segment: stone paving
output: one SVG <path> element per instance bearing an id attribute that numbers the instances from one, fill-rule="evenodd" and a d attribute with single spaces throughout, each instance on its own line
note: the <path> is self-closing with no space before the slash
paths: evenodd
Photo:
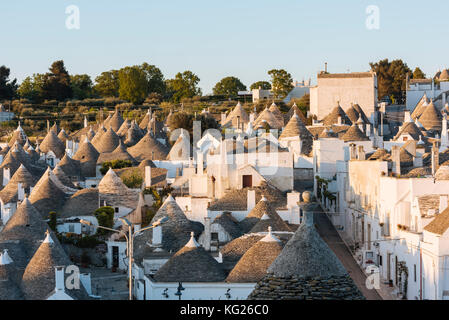
<path id="1" fill-rule="evenodd" d="M 318 232 L 323 239 L 340 260 L 354 282 L 367 300 L 382 300 L 382 298 L 376 290 L 369 290 L 365 285 L 367 277 L 354 258 L 351 252 L 325 213 L 322 211 L 314 213 L 314 221 L 317 228 Z"/>

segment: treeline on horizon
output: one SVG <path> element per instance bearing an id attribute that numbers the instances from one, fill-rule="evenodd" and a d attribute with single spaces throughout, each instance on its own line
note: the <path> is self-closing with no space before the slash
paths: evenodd
<path id="1" fill-rule="evenodd" d="M 138 105 L 145 103 L 156 103 L 166 102 L 179 103 L 186 99 L 192 99 L 202 96 L 202 92 L 198 85 L 200 81 L 199 76 L 188 70 L 177 73 L 173 79 L 166 79 L 161 71 L 157 66 L 146 63 L 103 72 L 93 80 L 86 74 L 77 74 L 71 75 L 66 68 L 63 61 L 59 60 L 52 63 L 47 73 L 36 73 L 25 78 L 19 85 L 16 79 L 10 79 L 10 69 L 5 66 L 0 66 L 0 101 L 19 99 L 26 99 L 33 104 L 41 104 L 47 101 L 63 101 L 108 98 L 117 98 Z M 405 80 L 408 73 L 412 79 L 424 79 L 426 76 L 418 66 L 413 71 L 400 59 L 391 61 L 385 59 L 378 62 L 369 64 L 371 70 L 376 72 L 378 76 L 378 97 L 382 98 L 387 96 L 400 103 L 404 100 Z M 257 81 L 250 85 L 249 90 L 260 88 L 273 91 L 275 99 L 283 99 L 293 88 L 293 79 L 290 73 L 283 69 L 274 69 L 269 71 L 270 81 Z M 237 77 L 229 76 L 220 80 L 213 89 L 213 94 L 219 99 L 227 100 L 237 96 L 239 91 L 244 91 L 248 88 Z"/>

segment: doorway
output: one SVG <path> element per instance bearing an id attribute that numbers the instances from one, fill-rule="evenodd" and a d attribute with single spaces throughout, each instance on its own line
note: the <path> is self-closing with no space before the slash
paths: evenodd
<path id="1" fill-rule="evenodd" d="M 118 268 L 119 266 L 119 247 L 117 246 L 113 246 L 112 249 L 112 268 Z"/>
<path id="2" fill-rule="evenodd" d="M 251 187 L 253 186 L 252 183 L 252 175 L 243 175 L 242 178 L 243 188 Z"/>

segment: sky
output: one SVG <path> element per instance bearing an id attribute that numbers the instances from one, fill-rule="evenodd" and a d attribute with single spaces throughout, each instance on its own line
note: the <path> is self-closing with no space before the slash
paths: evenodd
<path id="1" fill-rule="evenodd" d="M 126 1 L 106 0 L 17 0 L 0 2 L 0 64 L 11 68 L 11 77 L 21 80 L 34 73 L 45 73 L 53 61 L 63 59 L 70 74 L 89 74 L 93 79 L 104 71 L 147 62 L 159 67 L 167 79 L 174 77 L 177 72 L 190 70 L 199 76 L 203 94 L 210 94 L 216 82 L 227 76 L 237 76 L 248 88 L 253 82 L 270 79 L 267 72 L 275 68 L 285 68 L 296 81 L 311 79 L 316 84 L 316 75 L 327 61 L 329 73 L 369 71 L 369 63 L 383 59 L 403 59 L 413 70 L 417 65 L 430 77 L 440 69 L 449 67 L 449 17 L 449 0 L 416 1 L 412 0 L 377 1 L 371 0 L 307 0 L 223 0 L 130 0 Z M 66 8 L 71 5 L 79 7 L 80 29 L 68 29 Z M 366 11 L 371 4 L 379 8 L 379 29 L 367 29 L 366 21 L 374 16 Z"/>

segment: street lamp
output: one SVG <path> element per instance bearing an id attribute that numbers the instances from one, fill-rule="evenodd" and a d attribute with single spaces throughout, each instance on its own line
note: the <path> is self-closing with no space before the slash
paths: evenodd
<path id="1" fill-rule="evenodd" d="M 129 300 L 133 300 L 132 289 L 132 273 L 133 257 L 134 239 L 136 235 L 142 232 L 159 226 L 164 223 L 170 219 L 168 217 L 164 217 L 159 219 L 150 226 L 133 232 L 133 225 L 128 219 L 124 218 L 119 218 L 124 225 L 128 226 L 128 236 L 121 230 L 117 230 L 110 228 L 99 226 L 94 225 L 89 221 L 82 219 L 81 218 L 80 223 L 90 226 L 114 232 L 124 234 L 127 244 L 128 266 L 129 276 L 128 274 L 129 280 Z"/>
<path id="2" fill-rule="evenodd" d="M 181 282 L 179 282 L 177 290 L 176 294 L 175 292 L 174 295 L 176 295 L 180 298 L 178 299 L 181 300 L 182 292 L 182 291 L 186 289 L 183 287 Z"/>

